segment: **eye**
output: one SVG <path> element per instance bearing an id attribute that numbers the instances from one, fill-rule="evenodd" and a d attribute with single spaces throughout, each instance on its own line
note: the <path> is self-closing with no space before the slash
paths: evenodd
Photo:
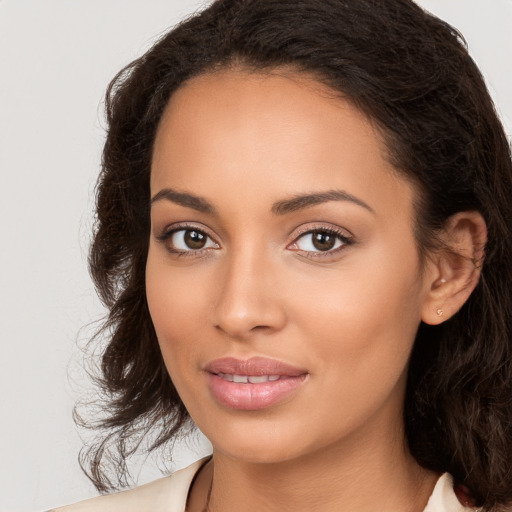
<path id="1" fill-rule="evenodd" d="M 294 250 L 302 251 L 310 253 L 332 253 L 346 245 L 350 245 L 352 241 L 350 238 L 335 230 L 322 228 L 323 229 L 318 229 L 310 230 L 297 237 L 290 248 Z"/>
<path id="2" fill-rule="evenodd" d="M 210 236 L 200 229 L 189 227 L 191 228 L 181 228 L 168 231 L 158 238 L 166 243 L 168 249 L 172 252 L 180 253 L 189 252 L 194 252 L 212 248 L 214 249 L 220 247 Z"/>

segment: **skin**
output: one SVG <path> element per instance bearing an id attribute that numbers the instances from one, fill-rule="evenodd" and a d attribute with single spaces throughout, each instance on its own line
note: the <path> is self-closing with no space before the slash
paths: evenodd
<path id="1" fill-rule="evenodd" d="M 213 461 L 202 470 L 190 495 L 188 510 L 202 510 L 212 478 L 214 482 L 209 507 L 210 511 L 337 510 L 423 511 L 438 476 L 420 468 L 408 452 L 404 441 L 402 411 L 408 362 L 419 321 L 440 322 L 434 312 L 443 304 L 449 318 L 451 305 L 442 292 L 458 277 L 467 284 L 467 277 L 450 274 L 450 262 L 428 261 L 422 272 L 414 233 L 413 186 L 397 174 L 387 159 L 381 133 L 362 113 L 313 79 L 288 72 L 257 74 L 239 68 L 194 78 L 179 89 L 170 99 L 156 136 L 151 174 L 151 232 L 146 274 L 148 303 L 168 372 L 193 419 L 215 448 Z M 254 356 L 270 357 L 307 370 L 305 382 L 282 403 L 257 411 L 233 410 L 218 403 L 209 391 L 204 365 L 211 360 L 228 356 L 244 359 Z M 342 190 L 352 198 L 331 200 L 278 214 L 275 205 L 294 196 Z M 334 229 L 351 242 L 337 241 L 334 250 L 317 251 L 307 231 Z M 183 245 L 184 230 L 163 240 L 163 235 L 184 226 L 207 234 L 206 245 L 201 251 Z M 160 193 L 168 189 L 204 199 L 211 207 L 209 212 L 188 197 Z M 454 311 L 472 290 L 472 284 L 453 303 Z"/>

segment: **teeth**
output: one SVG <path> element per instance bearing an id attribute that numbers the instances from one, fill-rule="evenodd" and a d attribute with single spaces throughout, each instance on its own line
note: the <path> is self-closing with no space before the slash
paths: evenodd
<path id="1" fill-rule="evenodd" d="M 255 384 L 259 383 L 268 382 L 268 376 L 264 375 L 260 376 L 249 376 L 248 379 L 250 383 Z"/>
<path id="2" fill-rule="evenodd" d="M 225 374 L 219 372 L 218 376 L 225 380 L 230 382 L 241 383 L 248 383 L 255 384 L 264 383 L 270 381 L 276 381 L 281 377 L 278 375 L 270 375 L 252 376 L 232 374 Z"/>

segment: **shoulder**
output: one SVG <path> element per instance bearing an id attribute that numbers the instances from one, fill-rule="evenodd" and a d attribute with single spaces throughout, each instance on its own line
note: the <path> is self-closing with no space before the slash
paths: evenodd
<path id="1" fill-rule="evenodd" d="M 90 499 L 75 504 L 53 509 L 48 512 L 117 512 L 121 510 L 125 512 L 184 512 L 189 489 L 192 482 L 197 472 L 209 458 L 205 458 L 197 461 L 193 464 L 168 476 L 133 489 Z"/>
<path id="2" fill-rule="evenodd" d="M 478 512 L 478 509 L 462 505 L 454 489 L 453 480 L 450 474 L 445 473 L 438 480 L 424 512 Z"/>

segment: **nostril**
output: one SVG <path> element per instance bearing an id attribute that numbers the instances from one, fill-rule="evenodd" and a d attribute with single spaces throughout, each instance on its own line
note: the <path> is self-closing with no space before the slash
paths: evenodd
<path id="1" fill-rule="evenodd" d="M 216 330 L 221 332 L 224 334 L 234 338 L 242 339 L 259 334 L 264 335 L 273 333 L 281 329 L 284 323 L 277 318 L 271 319 L 268 324 L 259 323 L 255 325 L 250 318 L 246 317 L 244 318 L 224 318 L 215 325 Z"/>

